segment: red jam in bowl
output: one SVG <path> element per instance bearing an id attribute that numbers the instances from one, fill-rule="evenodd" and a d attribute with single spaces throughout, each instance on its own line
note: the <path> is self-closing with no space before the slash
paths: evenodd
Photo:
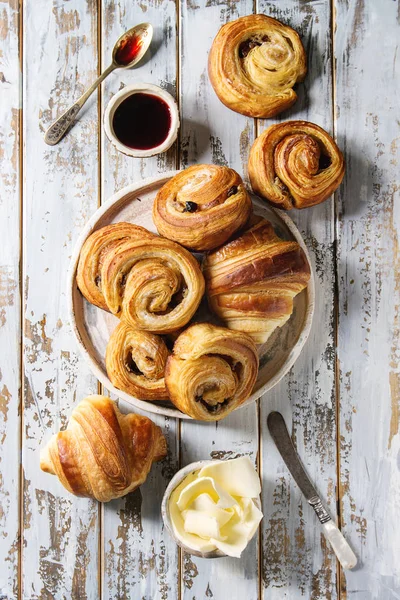
<path id="1" fill-rule="evenodd" d="M 115 111 L 112 124 L 115 135 L 122 144 L 133 149 L 144 150 L 150 150 L 159 146 L 165 141 L 168 136 L 171 126 L 171 112 L 167 103 L 162 99 L 157 96 L 147 93 L 138 92 L 131 95 L 121 102 Z"/>

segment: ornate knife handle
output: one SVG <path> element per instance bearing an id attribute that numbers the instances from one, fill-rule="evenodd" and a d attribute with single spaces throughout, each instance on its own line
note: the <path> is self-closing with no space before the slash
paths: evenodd
<path id="1" fill-rule="evenodd" d="M 99 85 L 118 65 L 112 62 L 111 64 L 96 80 L 80 98 L 69 108 L 50 126 L 45 135 L 44 141 L 49 145 L 55 145 L 62 139 L 74 122 L 77 115 L 87 100 Z"/>
<path id="2" fill-rule="evenodd" d="M 318 517 L 319 520 L 321 524 L 323 524 L 331 520 L 331 518 L 329 514 L 326 510 L 322 503 L 320 498 L 318 496 L 314 496 L 308 500 L 308 502 L 313 508 Z"/>

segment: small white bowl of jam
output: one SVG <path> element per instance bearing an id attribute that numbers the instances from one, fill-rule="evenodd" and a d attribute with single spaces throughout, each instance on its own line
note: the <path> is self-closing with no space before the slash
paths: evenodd
<path id="1" fill-rule="evenodd" d="M 179 127 L 179 114 L 176 102 L 170 94 L 156 85 L 144 83 L 138 83 L 125 87 L 112 97 L 106 109 L 104 116 L 104 127 L 108 138 L 119 151 L 130 156 L 140 158 L 149 157 L 167 151 L 176 140 Z"/>

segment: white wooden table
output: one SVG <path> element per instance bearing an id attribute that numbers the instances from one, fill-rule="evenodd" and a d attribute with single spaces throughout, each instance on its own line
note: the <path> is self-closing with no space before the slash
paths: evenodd
<path id="1" fill-rule="evenodd" d="M 305 599 L 391 600 L 400 599 L 400 344 L 399 170 L 400 120 L 400 3 L 392 0 L 181 0 L 47 0 L 0 0 L 0 346 L 0 599 L 51 600 L 170 600 Z M 347 159 L 347 175 L 335 198 L 315 208 L 290 214 L 302 231 L 313 259 L 317 286 L 317 306 L 311 339 L 290 374 L 257 404 L 239 411 L 218 424 L 198 424 L 158 418 L 170 444 L 168 459 L 154 467 L 146 484 L 126 498 L 103 505 L 69 495 L 55 479 L 39 470 L 39 447 L 65 423 L 74 405 L 98 386 L 80 357 L 70 329 L 66 303 L 66 274 L 73 245 L 83 225 L 101 202 L 118 189 L 138 179 L 198 162 L 227 163 L 245 176 L 249 148 L 255 136 L 269 124 L 230 112 L 216 98 L 207 77 L 207 52 L 221 23 L 256 11 L 277 17 L 300 31 L 309 59 L 309 74 L 299 89 L 299 101 L 280 119 L 302 118 L 314 121 L 334 134 Z M 182 555 L 163 528 L 159 510 L 162 493 L 177 467 L 199 459 L 241 456 L 246 453 L 256 462 L 262 478 L 264 518 L 258 539 L 251 543 L 241 559 L 201 560 Z M 159 84 L 178 97 L 182 119 L 179 143 L 165 155 L 145 160 L 132 159 L 116 152 L 105 137 L 101 119 L 108 100 L 122 86 L 138 80 Z M 305 465 L 360 559 L 356 571 L 342 573 L 309 508 L 276 452 L 266 427 L 267 414 L 275 408 L 284 414 Z M 46 128 L 109 62 L 113 42 L 124 31 L 140 21 L 150 21 L 156 29 L 151 53 L 139 70 L 114 72 L 91 100 L 71 133 L 55 148 L 46 147 L 42 137 Z"/>

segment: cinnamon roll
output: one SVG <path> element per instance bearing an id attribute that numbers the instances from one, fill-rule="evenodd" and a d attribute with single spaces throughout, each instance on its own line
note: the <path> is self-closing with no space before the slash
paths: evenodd
<path id="1" fill-rule="evenodd" d="M 113 332 L 109 340 L 106 351 L 106 368 L 108 376 L 115 387 L 139 399 L 151 401 L 168 399 L 164 378 L 165 367 L 169 352 L 165 343 L 161 337 L 148 332 L 134 329 L 122 320 Z"/>
<path id="2" fill-rule="evenodd" d="M 248 333 L 257 344 L 265 343 L 275 329 L 282 326 L 289 318 L 293 310 L 293 298 L 306 287 L 310 276 L 310 269 L 306 256 L 297 242 L 283 240 L 277 236 L 270 222 L 260 218 L 254 218 L 259 221 L 238 238 L 208 255 L 205 260 L 204 271 L 208 299 L 211 310 L 216 313 L 227 327 Z"/>
<path id="3" fill-rule="evenodd" d="M 343 178 L 345 170 L 343 155 L 330 135 L 316 124 L 304 121 L 288 121 L 271 126 L 256 139 L 251 149 L 248 166 L 250 181 L 255 193 L 265 198 L 274 205 L 283 209 L 304 208 L 318 204 L 330 197 L 340 184 Z"/>
<path id="4" fill-rule="evenodd" d="M 154 237 L 154 234 L 142 227 L 126 222 L 121 222 L 106 226 L 96 231 L 89 236 L 83 245 L 80 255 L 77 271 L 77 283 L 80 290 L 86 299 L 91 303 L 105 310 L 109 310 L 102 294 L 101 269 L 105 254 L 123 239 L 132 238 L 138 239 Z"/>
<path id="5" fill-rule="evenodd" d="M 305 52 L 298 34 L 291 28 L 270 17 L 260 14 L 242 17 L 222 26 L 214 40 L 209 56 L 208 70 L 211 83 L 219 99 L 229 108 L 246 116 L 266 118 L 272 117 L 287 109 L 295 103 L 297 96 L 293 89 L 294 85 L 304 79 L 307 71 Z"/>
<path id="6" fill-rule="evenodd" d="M 170 398 L 174 405 L 183 412 L 198 420 L 215 421 L 222 419 L 235 409 L 243 404 L 252 392 L 258 373 L 258 357 L 255 344 L 246 334 L 205 323 L 193 325 L 184 331 L 178 338 L 174 346 L 173 353 L 167 360 L 165 379 Z"/>
<path id="7" fill-rule="evenodd" d="M 165 237 L 175 241 L 190 249 L 197 251 L 204 251 L 212 249 L 224 243 L 233 233 L 244 225 L 250 216 L 252 206 L 250 197 L 246 190 L 241 177 L 233 170 L 225 166 L 207 165 L 197 165 L 188 168 L 178 174 L 166 183 L 160 190 L 155 199 L 153 209 L 153 219 L 159 233 Z"/>
<path id="8" fill-rule="evenodd" d="M 170 333 L 186 325 L 194 314 L 198 307 L 204 292 L 204 279 L 198 262 L 186 249 L 169 240 L 153 236 L 152 238 L 130 239 L 121 242 L 105 255 L 101 270 L 102 290 L 106 304 L 110 312 L 128 323 L 131 327 L 156 333 Z"/>

